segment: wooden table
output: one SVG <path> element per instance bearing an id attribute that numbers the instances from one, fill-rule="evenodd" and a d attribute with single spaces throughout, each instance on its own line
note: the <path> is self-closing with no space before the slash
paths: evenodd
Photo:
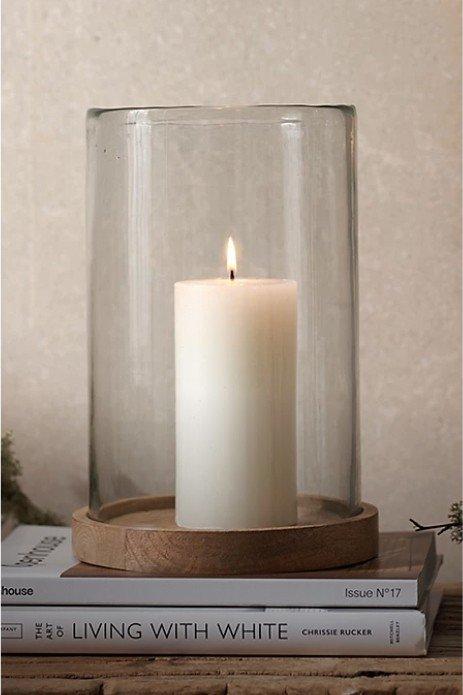
<path id="1" fill-rule="evenodd" d="M 444 585 L 444 598 L 436 623 L 429 654 L 421 658 L 236 657 L 62 656 L 7 656 L 3 658 L 2 693 L 8 695 L 63 694 L 68 695 L 168 695 L 198 694 L 217 695 L 264 695 L 307 695 L 351 695 L 355 693 L 406 695 L 424 694 L 453 695 L 461 692 L 461 585 Z"/>

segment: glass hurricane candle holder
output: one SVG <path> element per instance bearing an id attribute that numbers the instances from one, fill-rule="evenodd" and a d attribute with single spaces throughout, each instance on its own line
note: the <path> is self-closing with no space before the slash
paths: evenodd
<path id="1" fill-rule="evenodd" d="M 90 350 L 91 362 L 90 503 L 85 519 L 120 529 L 157 530 L 162 527 L 195 539 L 195 531 L 220 543 L 226 531 L 249 532 L 327 528 L 347 528 L 351 540 L 354 527 L 369 540 L 357 555 L 341 552 L 342 532 L 329 558 L 314 561 L 316 566 L 331 566 L 374 556 L 377 539 L 377 512 L 360 503 L 357 398 L 357 300 L 355 166 L 355 109 L 348 106 L 261 106 L 238 108 L 183 107 L 91 110 L 88 115 L 88 219 L 91 236 Z M 176 524 L 173 519 L 174 490 L 177 498 Z M 157 569 L 148 560 L 142 568 Z"/>

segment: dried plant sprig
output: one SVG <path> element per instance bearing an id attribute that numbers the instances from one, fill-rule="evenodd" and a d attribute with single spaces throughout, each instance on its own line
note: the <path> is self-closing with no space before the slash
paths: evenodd
<path id="1" fill-rule="evenodd" d="M 462 544 L 462 501 L 458 502 L 453 502 L 450 507 L 448 515 L 449 521 L 444 523 L 431 525 L 424 525 L 411 518 L 409 520 L 415 527 L 414 531 L 431 530 L 439 530 L 436 535 L 440 535 L 449 530 L 451 530 L 451 540 Z"/>
<path id="2" fill-rule="evenodd" d="M 30 500 L 28 496 L 21 490 L 18 479 L 22 474 L 21 464 L 14 454 L 12 433 L 8 431 L 2 436 L 1 441 L 2 450 L 1 455 L 1 485 L 2 517 L 12 516 L 20 523 L 42 525 L 62 525 L 61 520 L 54 514 L 46 510 L 42 510 Z"/>
<path id="3" fill-rule="evenodd" d="M 462 505 L 462 501 L 454 502 L 450 507 L 448 518 L 453 523 L 453 528 L 451 534 L 451 539 L 458 543 L 462 543 L 463 537 L 463 520 Z"/>

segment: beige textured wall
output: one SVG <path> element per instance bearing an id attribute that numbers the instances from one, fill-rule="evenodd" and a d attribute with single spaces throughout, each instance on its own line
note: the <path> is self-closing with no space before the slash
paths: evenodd
<path id="1" fill-rule="evenodd" d="M 409 515 L 431 522 L 444 519 L 449 502 L 460 495 L 459 308 L 460 257 L 459 200 L 460 2 L 451 0 L 4 0 L 4 412 L 3 427 L 14 429 L 18 453 L 24 465 L 26 489 L 37 502 L 65 515 L 86 499 L 86 452 L 87 430 L 84 195 L 84 111 L 91 106 L 264 103 L 355 103 L 359 117 L 360 289 L 363 497 L 379 506 L 384 530 L 407 528 Z M 458 549 L 443 538 L 440 545 L 446 554 L 445 577 L 458 577 Z"/>

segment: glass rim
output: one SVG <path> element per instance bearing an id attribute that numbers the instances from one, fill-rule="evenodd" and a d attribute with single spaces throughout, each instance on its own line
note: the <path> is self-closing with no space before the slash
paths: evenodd
<path id="1" fill-rule="evenodd" d="M 356 114 L 356 109 L 354 105 L 344 104 L 275 104 L 209 105 L 191 104 L 193 105 L 149 106 L 138 106 L 107 108 L 93 107 L 88 109 L 86 115 L 88 120 L 96 119 L 102 116 L 113 116 L 122 120 L 130 114 L 130 120 L 125 120 L 125 125 L 153 122 L 162 123 L 168 121 L 182 121 L 186 117 L 192 117 L 199 122 L 199 115 L 205 117 L 214 117 L 218 119 L 222 116 L 226 121 L 234 117 L 243 117 L 252 113 L 263 116 L 280 112 L 284 120 L 292 121 L 299 116 L 297 112 L 315 110 L 337 110 L 354 118 Z M 284 114 L 285 110 L 290 113 Z"/>

